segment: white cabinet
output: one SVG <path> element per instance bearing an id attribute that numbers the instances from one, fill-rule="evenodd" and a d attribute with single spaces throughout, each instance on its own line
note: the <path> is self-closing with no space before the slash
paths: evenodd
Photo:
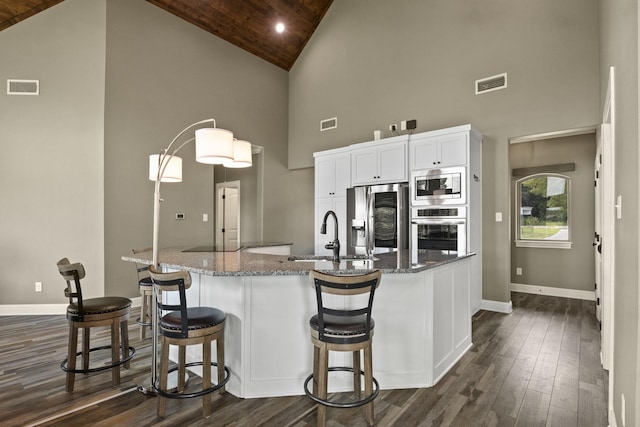
<path id="1" fill-rule="evenodd" d="M 324 249 L 324 245 L 333 241 L 335 225 L 339 227 L 339 240 L 346 248 L 346 191 L 351 185 L 351 157 L 350 150 L 344 149 L 336 149 L 314 154 L 315 158 L 315 198 L 314 231 L 314 249 L 315 255 L 332 255 L 332 250 Z M 338 225 L 333 224 L 333 218 L 329 218 L 327 222 L 327 235 L 320 234 L 320 229 L 325 213 L 330 210 L 334 211 L 338 220 Z M 344 248 L 340 252 L 344 254 Z"/>
<path id="2" fill-rule="evenodd" d="M 346 196 L 346 189 L 350 187 L 351 172 L 350 153 L 341 153 L 339 154 L 333 154 L 317 156 L 315 160 L 315 197 L 323 197 Z"/>
<path id="3" fill-rule="evenodd" d="M 366 147 L 353 149 L 351 156 L 351 182 L 353 186 L 383 183 L 405 182 L 408 180 L 406 163 L 407 159 L 407 141 L 397 141 L 399 142 L 384 143 L 377 145 Z"/>
<path id="4" fill-rule="evenodd" d="M 411 171 L 453 166 L 467 165 L 468 142 L 469 132 L 459 132 L 445 135 L 427 137 L 411 140 L 410 145 L 410 167 Z"/>

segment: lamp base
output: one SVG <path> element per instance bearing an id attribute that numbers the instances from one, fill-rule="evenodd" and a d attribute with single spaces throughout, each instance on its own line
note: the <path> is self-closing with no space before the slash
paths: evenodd
<path id="1" fill-rule="evenodd" d="M 167 384 L 167 388 L 169 392 L 177 392 L 178 388 L 178 371 L 173 371 L 168 374 Z M 150 379 L 148 385 L 141 385 L 137 386 L 137 391 L 145 395 L 152 396 L 156 396 L 157 394 L 153 387 L 153 379 Z M 188 372 L 185 372 L 185 387 L 187 386 L 190 378 Z"/>

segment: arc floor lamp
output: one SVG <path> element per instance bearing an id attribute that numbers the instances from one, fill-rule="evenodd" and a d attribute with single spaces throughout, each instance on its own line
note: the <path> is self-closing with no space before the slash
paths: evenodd
<path id="1" fill-rule="evenodd" d="M 153 219 L 152 262 L 154 267 L 159 267 L 158 251 L 160 208 L 160 186 L 162 182 L 182 182 L 182 158 L 177 156 L 178 151 L 195 140 L 195 160 L 200 163 L 215 165 L 220 163 L 226 167 L 239 168 L 252 166 L 252 156 L 251 143 L 243 140 L 234 139 L 232 131 L 217 128 L 215 119 L 211 118 L 193 123 L 185 128 L 176 135 L 167 147 L 161 150 L 159 154 L 152 154 L 149 158 L 149 179 L 155 181 Z M 152 311 L 152 375 L 150 388 L 138 387 L 140 391 L 146 394 L 155 394 L 153 386 L 157 377 L 157 315 L 157 302 L 154 295 Z M 197 128 L 193 137 L 177 145 L 179 141 L 190 129 Z M 213 123 L 213 127 L 199 127 L 209 123 Z"/>

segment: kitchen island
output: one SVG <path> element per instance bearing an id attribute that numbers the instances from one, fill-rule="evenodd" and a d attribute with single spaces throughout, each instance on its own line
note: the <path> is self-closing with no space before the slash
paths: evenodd
<path id="1" fill-rule="evenodd" d="M 190 305 L 216 306 L 227 313 L 225 336 L 225 361 L 232 374 L 226 390 L 238 397 L 247 398 L 304 394 L 303 382 L 312 371 L 313 346 L 310 342 L 308 320 L 316 311 L 315 292 L 309 283 L 308 272 L 313 269 L 334 274 L 356 274 L 378 268 L 384 273 L 374 301 L 375 335 L 373 341 L 373 370 L 381 389 L 431 387 L 471 348 L 470 270 L 471 254 L 463 256 L 445 255 L 438 252 L 429 253 L 420 265 L 411 265 L 407 251 L 375 255 L 374 259 L 355 257 L 336 263 L 318 257 L 277 255 L 247 252 L 184 252 L 185 247 L 159 250 L 160 265 L 166 270 L 186 269 L 191 272 L 193 284 L 187 295 Z M 336 373 L 331 376 L 330 391 L 349 390 L 351 376 L 345 373 Z M 350 366 L 350 355 L 331 352 L 329 366 Z M 121 257 L 124 261 L 152 264 L 151 252 Z M 200 349 L 195 347 L 188 354 L 188 359 L 200 357 Z"/>

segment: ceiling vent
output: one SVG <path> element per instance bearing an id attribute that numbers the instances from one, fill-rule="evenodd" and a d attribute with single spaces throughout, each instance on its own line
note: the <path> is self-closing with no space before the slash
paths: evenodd
<path id="1" fill-rule="evenodd" d="M 39 80 L 25 80 L 7 79 L 7 95 L 39 95 Z"/>
<path id="2" fill-rule="evenodd" d="M 324 131 L 337 128 L 337 117 L 333 117 L 333 118 L 322 120 L 320 123 L 320 131 Z"/>
<path id="3" fill-rule="evenodd" d="M 478 80 L 476 80 L 475 85 L 475 93 L 476 95 L 485 93 L 506 88 L 507 86 L 507 73 L 501 74 Z"/>

